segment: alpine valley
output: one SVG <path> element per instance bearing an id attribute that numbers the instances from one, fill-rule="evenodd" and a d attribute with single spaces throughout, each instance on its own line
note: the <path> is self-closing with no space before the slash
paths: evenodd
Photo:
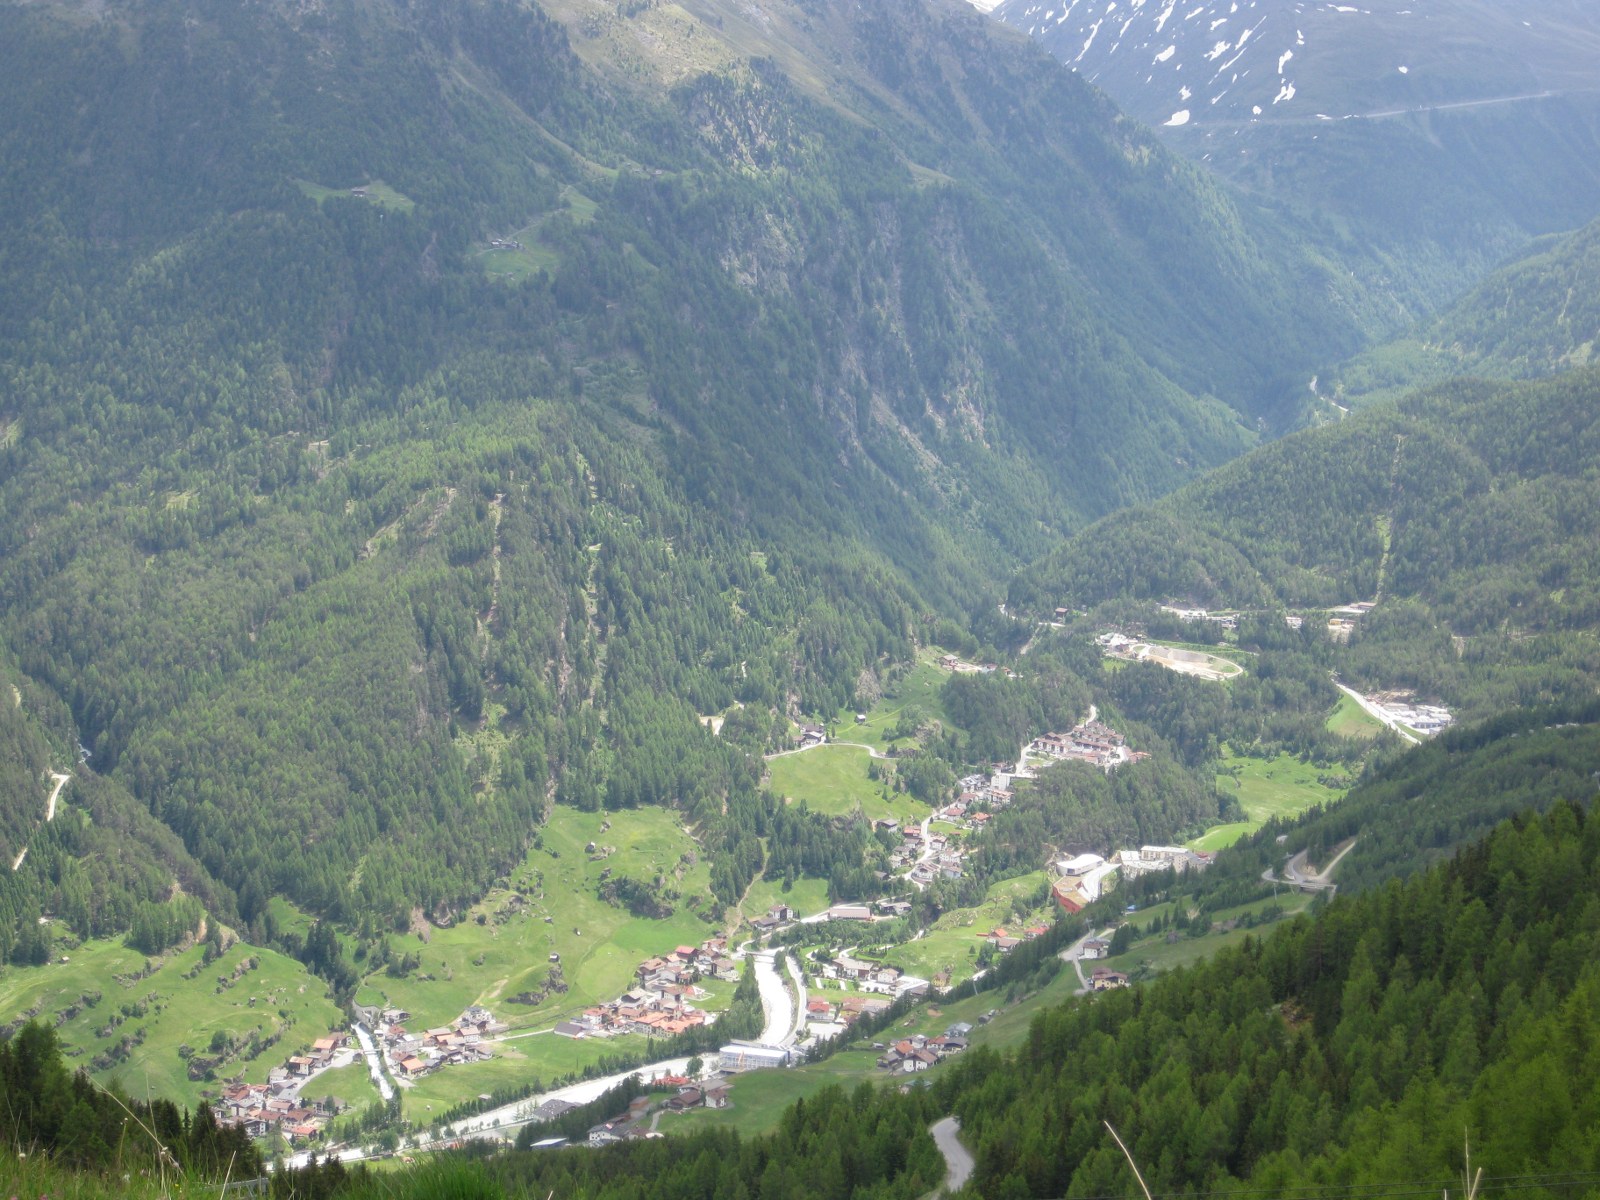
<path id="1" fill-rule="evenodd" d="M 1586 5 L 1439 4 L 1426 14 L 1289 3 L 1100 6 L 948 0 L 0 0 L 0 1186 L 28 1195 L 163 1197 L 244 1183 L 271 1196 L 925 1197 L 941 1189 L 998 1198 L 1231 1192 L 1322 1200 L 1459 1187 L 1464 1130 L 1486 1188 L 1600 1197 L 1600 821 L 1600 569 L 1597 23 Z"/>

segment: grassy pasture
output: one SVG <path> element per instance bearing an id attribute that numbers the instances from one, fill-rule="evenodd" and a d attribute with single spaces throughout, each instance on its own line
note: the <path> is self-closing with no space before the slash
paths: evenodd
<path id="1" fill-rule="evenodd" d="M 1193 849 L 1211 851 L 1223 848 L 1254 832 L 1273 817 L 1289 817 L 1297 815 L 1320 803 L 1328 803 L 1343 795 L 1343 791 L 1320 783 L 1318 776 L 1328 774 L 1328 768 L 1302 762 L 1292 755 L 1282 754 L 1271 760 L 1236 756 L 1230 752 L 1224 758 L 1222 771 L 1215 777 L 1218 789 L 1237 798 L 1246 815 L 1247 820 L 1216 826 L 1187 844 Z"/>
<path id="2" fill-rule="evenodd" d="M 68 960 L 41 967 L 7 967 L 0 974 L 0 1011 L 13 1020 L 28 1012 L 52 1023 L 76 1006 L 78 1011 L 60 1021 L 58 1032 L 71 1061 L 102 1080 L 118 1078 L 130 1094 L 165 1096 L 191 1105 L 217 1083 L 189 1080 L 187 1061 L 178 1054 L 181 1045 L 209 1058 L 212 1039 L 218 1033 L 240 1047 L 217 1068 L 218 1079 L 241 1075 L 247 1082 L 261 1082 L 291 1054 L 345 1023 L 323 984 L 296 961 L 271 950 L 239 944 L 202 969 L 202 946 L 152 959 L 114 939 L 87 942 L 69 951 Z M 142 1039 L 117 1063 L 96 1070 L 92 1061 L 126 1039 Z M 279 1039 L 252 1060 L 246 1057 L 245 1043 L 252 1033 Z M 241 971 L 247 959 L 257 960 L 254 970 Z M 82 998 L 99 994 L 98 1002 L 85 1006 Z M 134 979 L 153 964 L 154 972 Z"/>
<path id="3" fill-rule="evenodd" d="M 542 831 L 542 847 L 532 850 L 504 887 L 494 888 L 453 927 L 432 930 L 426 944 L 410 933 L 395 939 L 395 952 L 419 954 L 421 967 L 401 979 L 379 970 L 368 976 L 358 998 L 365 1003 L 388 1002 L 412 1012 L 415 1023 L 431 1027 L 453 1019 L 472 1002 L 485 1004 L 514 1029 L 548 1028 L 566 1015 L 616 997 L 630 986 L 637 964 L 646 957 L 702 940 L 716 930 L 692 911 L 691 902 L 702 907 L 709 894 L 709 866 L 674 814 L 656 808 L 606 814 L 557 809 Z M 603 871 L 646 882 L 662 876 L 677 893 L 672 916 L 660 920 L 639 918 L 598 896 Z M 542 990 L 551 967 L 550 954 L 557 954 L 568 989 L 532 1006 L 509 1003 L 511 996 Z"/>
<path id="4" fill-rule="evenodd" d="M 415 206 L 415 202 L 381 180 L 375 180 L 349 188 L 334 188 L 303 179 L 294 179 L 294 183 L 301 192 L 319 204 L 330 198 L 362 199 L 388 210 L 410 213 Z"/>

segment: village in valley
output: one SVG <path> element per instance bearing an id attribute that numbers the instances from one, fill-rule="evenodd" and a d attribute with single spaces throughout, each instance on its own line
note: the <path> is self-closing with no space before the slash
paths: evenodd
<path id="1" fill-rule="evenodd" d="M 695 1071 L 657 1070 L 650 1076 L 657 1099 L 641 1098 L 587 1132 L 590 1144 L 655 1135 L 663 1114 L 735 1107 L 733 1079 L 745 1071 L 795 1066 L 828 1045 L 870 1044 L 877 1069 L 900 1076 L 924 1071 L 967 1049 L 975 1026 L 967 1020 L 904 1035 L 876 1032 L 893 1006 L 908 998 L 949 996 L 1018 948 L 1051 932 L 1054 916 L 1081 913 L 1124 881 L 1155 872 L 1187 873 L 1209 867 L 1215 853 L 1191 844 L 1045 850 L 1036 874 L 1043 889 L 1029 900 L 1015 886 L 993 905 L 947 914 L 932 927 L 913 930 L 906 922 L 922 893 L 966 879 L 979 835 L 1043 770 L 1073 762 L 1110 774 L 1149 757 L 1092 706 L 1076 725 L 1037 733 L 1018 749 L 1017 760 L 963 776 L 947 798 L 919 811 L 882 788 L 872 816 L 857 807 L 886 853 L 880 880 L 891 894 L 863 901 L 824 903 L 808 913 L 779 898 L 693 944 L 679 944 L 638 960 L 627 989 L 607 1000 L 576 1005 L 539 1029 L 514 1031 L 484 1005 L 473 1004 L 448 1025 L 413 1032 L 410 1013 L 397 1006 L 362 1008 L 350 1033 L 332 1033 L 272 1070 L 266 1084 L 229 1083 L 222 1092 L 220 1117 L 259 1136 L 275 1131 L 291 1142 L 317 1140 L 337 1115 L 336 1106 L 309 1099 L 320 1072 L 362 1061 L 385 1098 L 440 1071 L 471 1068 L 494 1058 L 501 1039 L 543 1034 L 576 1042 L 633 1038 L 670 1039 L 715 1024 L 728 993 L 707 991 L 756 971 L 768 1024 L 759 1039 L 729 1039 L 696 1057 Z M 1112 629 L 1095 639 L 1108 659 L 1147 662 L 1221 683 L 1244 671 L 1237 657 L 1152 642 Z M 1109 930 L 1080 938 L 1069 954 L 1084 993 L 1126 987 L 1130 976 L 1096 961 L 1111 954 Z M 851 742 L 821 723 L 799 723 L 788 755 L 862 754 L 862 767 L 890 756 L 879 741 Z M 1428 734 L 1449 725 L 1449 713 L 1402 695 L 1368 697 L 1412 730 Z M 931 694 L 941 676 L 960 674 L 1015 676 L 1008 668 L 942 654 L 922 686 Z M 516 1123 L 549 1123 L 571 1111 L 573 1102 L 555 1093 L 517 1109 Z M 1238 615 L 1174 608 L 1176 616 L 1228 626 Z M 887 717 L 856 713 L 857 736 L 883 737 L 871 727 Z M 562 971 L 561 954 L 548 954 L 552 980 Z M 571 1143 L 565 1136 L 536 1141 L 544 1149 Z M 1361 612 L 1341 612 L 1332 621 L 1359 621 Z M 855 1031 L 865 1019 L 874 1032 L 865 1040 Z M 819 804 L 819 793 L 801 788 L 799 797 Z M 998 1009 L 973 1015 L 982 1024 Z M 587 858 L 602 856 L 590 840 Z"/>

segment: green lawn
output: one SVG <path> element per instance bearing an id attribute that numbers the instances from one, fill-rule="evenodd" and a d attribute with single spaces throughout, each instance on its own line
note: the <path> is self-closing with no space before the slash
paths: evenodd
<path id="1" fill-rule="evenodd" d="M 320 1100 L 330 1096 L 341 1102 L 349 1105 L 358 1112 L 381 1098 L 371 1079 L 368 1066 L 363 1060 L 346 1066 L 320 1073 L 305 1087 L 303 1094 L 310 1099 Z"/>
<path id="2" fill-rule="evenodd" d="M 131 977 L 146 968 L 146 956 L 113 939 L 85 943 L 70 951 L 69 962 L 29 968 L 7 967 L 0 974 L 0 1013 L 9 1021 L 30 1010 L 51 1023 L 86 994 L 100 993 L 98 1002 L 61 1021 L 58 1031 L 70 1061 L 102 1079 L 119 1078 L 125 1089 L 136 1096 L 159 1095 L 192 1105 L 205 1088 L 217 1090 L 219 1083 L 191 1082 L 178 1048 L 184 1044 L 204 1056 L 218 1031 L 241 1046 L 217 1071 L 219 1079 L 241 1074 L 248 1082 L 264 1082 L 269 1070 L 319 1037 L 345 1025 L 343 1014 L 333 1005 L 322 982 L 309 974 L 301 964 L 271 950 L 238 945 L 188 980 L 182 977 L 201 964 L 201 947 L 165 957 L 153 974 L 139 980 Z M 119 1064 L 93 1069 L 92 1060 L 122 1041 L 143 1036 Z M 251 1061 L 243 1044 L 252 1032 L 280 1038 Z M 233 979 L 234 972 L 252 957 L 260 966 Z"/>
<path id="3" fill-rule="evenodd" d="M 364 1003 L 388 1002 L 411 1011 L 415 1025 L 434 1026 L 454 1019 L 468 1004 L 483 1003 L 514 1029 L 546 1028 L 591 1004 L 611 1000 L 627 989 L 641 960 L 683 944 L 697 944 L 716 930 L 694 913 L 709 897 L 709 864 L 674 814 L 655 807 L 602 815 L 558 808 L 542 831 L 543 847 L 532 851 L 511 877 L 512 889 L 495 888 L 453 928 L 433 930 L 426 945 L 410 933 L 393 938 L 395 951 L 420 954 L 421 968 L 402 979 L 377 970 L 368 976 L 359 998 Z M 609 868 L 613 876 L 648 881 L 664 875 L 678 894 L 673 915 L 663 920 L 642 919 L 599 898 L 600 875 Z M 533 1007 L 509 1003 L 510 996 L 543 989 L 552 952 L 558 955 L 568 989 Z M 616 849 L 605 858 L 592 857 L 585 847 L 590 843 Z M 516 894 L 525 898 L 526 908 L 512 914 Z"/>
<path id="4" fill-rule="evenodd" d="M 1287 817 L 1297 815 L 1319 803 L 1328 803 L 1341 797 L 1344 789 L 1329 787 L 1318 781 L 1320 776 L 1339 773 L 1341 769 L 1302 762 L 1295 756 L 1283 753 L 1271 760 L 1237 756 L 1229 752 L 1224 757 L 1221 770 L 1215 778 L 1218 789 L 1237 798 L 1247 817 L 1245 821 L 1216 826 L 1187 844 L 1193 849 L 1210 851 L 1224 848 L 1253 832 L 1274 816 Z"/>
<path id="5" fill-rule="evenodd" d="M 866 713 L 867 721 L 857 725 L 854 711 L 846 709 L 838 712 L 834 724 L 838 740 L 868 745 L 884 753 L 893 746 L 910 746 L 909 738 L 891 742 L 888 731 L 897 724 L 904 709 L 914 705 L 946 725 L 950 724 L 940 698 L 940 691 L 950 675 L 937 664 L 944 651 L 937 647 L 929 647 L 922 651 L 914 665 L 892 684 L 890 690 Z"/>
<path id="6" fill-rule="evenodd" d="M 781 881 L 770 881 L 763 878 L 753 882 L 742 905 L 746 917 L 763 916 L 771 906 L 780 903 L 787 904 L 803 917 L 822 911 L 830 905 L 827 880 L 808 878 L 799 878 L 787 892 L 783 890 Z"/>
<path id="7" fill-rule="evenodd" d="M 700 1108 L 681 1114 L 663 1115 L 657 1129 L 666 1135 L 717 1127 L 737 1128 L 742 1134 L 754 1135 L 774 1129 L 782 1115 L 797 1100 L 805 1098 L 832 1084 L 854 1089 L 858 1082 L 888 1080 L 888 1075 L 875 1066 L 877 1051 L 844 1051 L 821 1062 L 790 1069 L 748 1072 L 731 1077 L 732 1089 L 729 1108 L 719 1110 Z"/>
<path id="8" fill-rule="evenodd" d="M 583 1069 L 594 1065 L 607 1056 L 643 1051 L 650 1045 L 647 1038 L 632 1036 L 609 1039 L 574 1039 L 546 1033 L 490 1043 L 493 1057 L 485 1062 L 442 1068 L 418 1080 L 415 1086 L 401 1089 L 406 1117 L 412 1122 L 427 1123 L 435 1112 L 441 1113 L 463 1101 L 502 1088 L 538 1081 L 546 1089 L 567 1078 L 576 1079 Z"/>
<path id="9" fill-rule="evenodd" d="M 1384 728 L 1383 724 L 1369 714 L 1350 696 L 1340 693 L 1340 698 L 1326 724 L 1331 732 L 1346 738 L 1368 740 L 1378 736 Z"/>
<path id="10" fill-rule="evenodd" d="M 1273 922 L 1250 929 L 1241 927 L 1225 932 L 1212 932 L 1198 938 L 1183 937 L 1168 945 L 1165 932 L 1136 942 L 1128 951 L 1107 962 L 1113 969 L 1130 973 L 1141 967 L 1154 974 L 1198 961 L 1226 947 L 1237 944 L 1253 933 L 1259 937 L 1271 931 Z M 1310 896 L 1285 888 L 1279 896 L 1221 911 L 1213 915 L 1214 923 L 1220 924 L 1262 911 L 1275 905 L 1285 910 L 1282 919 L 1287 919 L 1307 908 L 1312 900 Z M 1141 924 L 1160 914 L 1161 909 L 1152 909 L 1137 916 Z"/>
<path id="11" fill-rule="evenodd" d="M 983 944 L 981 935 L 1001 925 L 1020 937 L 1020 929 L 1031 924 L 1051 924 L 1055 914 L 1049 903 L 1035 907 L 1031 901 L 1047 877 L 1042 870 L 996 883 L 989 890 L 983 903 L 977 907 L 953 910 L 942 915 L 923 937 L 888 950 L 883 960 L 907 973 L 930 979 L 940 970 L 949 971 L 954 984 L 971 977 L 976 968 L 976 952 Z"/>
<path id="12" fill-rule="evenodd" d="M 415 207 L 413 200 L 397 191 L 381 180 L 374 180 L 358 186 L 366 201 L 394 211 L 409 212 Z M 329 198 L 363 198 L 356 188 L 333 188 L 303 179 L 294 179 L 294 183 L 304 194 L 320 204 Z"/>
<path id="13" fill-rule="evenodd" d="M 518 243 L 519 247 L 483 245 L 472 252 L 488 275 L 518 283 L 542 271 L 554 272 L 560 267 L 561 257 L 553 250 L 539 241 L 540 231 L 551 216 L 562 212 L 579 225 L 591 223 L 598 208 L 598 203 L 569 185 L 562 189 L 560 198 L 565 207 L 541 215 L 530 223 L 501 240 L 506 243 Z"/>
<path id="14" fill-rule="evenodd" d="M 929 807 L 905 793 L 895 793 L 887 784 L 874 782 L 868 778 L 869 751 L 858 747 L 832 744 L 774 758 L 768 761 L 769 786 L 772 791 L 794 801 L 803 801 L 814 811 L 839 817 L 861 811 L 869 820 L 893 816 L 903 821 L 919 821 L 931 811 Z"/>

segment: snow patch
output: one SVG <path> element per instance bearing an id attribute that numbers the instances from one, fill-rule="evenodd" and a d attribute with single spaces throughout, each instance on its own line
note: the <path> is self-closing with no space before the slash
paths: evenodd
<path id="1" fill-rule="evenodd" d="M 1409 66 L 1402 65 L 1398 67 L 1399 73 L 1404 74 L 1409 74 Z"/>
<path id="2" fill-rule="evenodd" d="M 1272 102 L 1275 105 L 1282 101 L 1292 100 L 1295 94 L 1295 88 L 1293 82 L 1285 82 L 1282 86 Z"/>
<path id="3" fill-rule="evenodd" d="M 1175 44 L 1169 46 L 1154 57 L 1154 63 L 1163 63 L 1169 60 L 1175 54 L 1176 48 Z"/>
<path id="4" fill-rule="evenodd" d="M 1180 87 L 1180 102 L 1188 102 L 1192 95 L 1191 90 L 1186 86 Z"/>
<path id="5" fill-rule="evenodd" d="M 1279 56 L 1277 68 L 1277 72 L 1280 76 L 1283 75 L 1285 66 L 1294 56 L 1293 50 L 1287 50 Z"/>
<path id="6" fill-rule="evenodd" d="M 1175 112 L 1164 124 L 1167 127 L 1179 127 L 1187 124 L 1190 119 L 1190 111 L 1186 109 Z"/>

